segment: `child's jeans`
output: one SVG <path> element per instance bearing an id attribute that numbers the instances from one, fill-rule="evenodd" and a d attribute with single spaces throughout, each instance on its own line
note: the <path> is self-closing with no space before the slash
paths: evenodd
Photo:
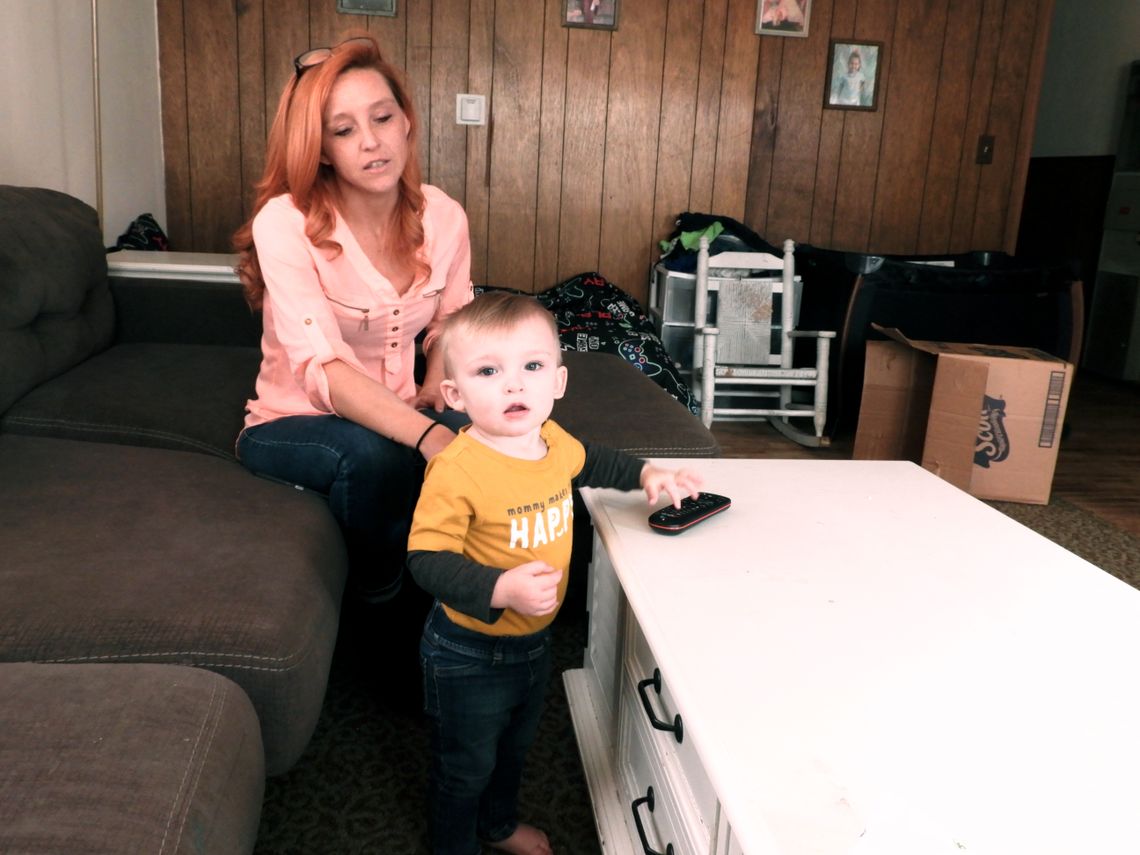
<path id="1" fill-rule="evenodd" d="M 517 799 L 526 753 L 536 733 L 551 665 L 549 629 L 528 636 L 496 637 L 468 630 L 453 624 L 437 601 L 429 612 L 421 642 L 425 711 L 431 722 L 432 750 L 430 813 L 434 855 L 479 855 L 479 841 L 498 842 L 511 835 L 518 826 Z"/>

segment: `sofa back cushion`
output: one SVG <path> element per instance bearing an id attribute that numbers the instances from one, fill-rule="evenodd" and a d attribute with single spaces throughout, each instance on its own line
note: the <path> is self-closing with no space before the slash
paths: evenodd
<path id="1" fill-rule="evenodd" d="M 114 329 L 114 311 L 108 283 L 106 255 L 97 214 L 88 204 L 66 194 L 48 189 L 0 185 L 0 413 L 35 386 L 65 371 L 110 345 Z"/>
<path id="2" fill-rule="evenodd" d="M 245 401 L 253 396 L 262 351 L 257 347 L 136 342 L 117 344 L 26 394 L 0 417 L 0 433 L 72 439 L 195 451 L 233 459 L 235 442 L 243 426 Z"/>

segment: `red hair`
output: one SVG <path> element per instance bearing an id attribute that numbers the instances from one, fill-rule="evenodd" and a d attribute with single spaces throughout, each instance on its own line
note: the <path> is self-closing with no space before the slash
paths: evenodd
<path id="1" fill-rule="evenodd" d="M 382 57 L 378 43 L 372 36 L 356 37 L 333 48 L 327 60 L 291 76 L 282 93 L 268 137 L 264 173 L 256 185 L 257 194 L 253 214 L 234 234 L 233 247 L 239 254 L 237 269 L 246 299 L 253 310 L 261 309 L 265 287 L 252 234 L 253 219 L 271 198 L 288 193 L 305 217 L 305 234 L 314 245 L 339 255 L 343 248 L 330 237 L 336 224 L 335 175 L 331 166 L 321 163 L 323 113 L 335 83 L 346 70 L 357 68 L 374 69 L 384 77 L 409 123 L 407 160 L 398 187 L 399 196 L 393 218 L 392 248 L 402 257 L 409 259 L 417 281 L 430 277 L 430 267 L 419 251 L 424 243 L 422 173 L 418 155 L 419 120 L 402 74 Z"/>

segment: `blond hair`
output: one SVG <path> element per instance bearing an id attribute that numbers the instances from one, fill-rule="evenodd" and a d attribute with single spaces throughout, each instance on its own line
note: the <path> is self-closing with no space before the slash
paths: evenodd
<path id="1" fill-rule="evenodd" d="M 441 348 L 446 376 L 451 379 L 453 372 L 449 357 L 450 344 L 460 335 L 492 336 L 513 330 L 525 322 L 534 319 L 540 320 L 547 324 L 555 344 L 558 355 L 558 364 L 561 364 L 561 349 L 557 323 L 551 312 L 532 296 L 501 291 L 493 291 L 484 293 L 451 314 L 442 322 L 440 334 L 433 346 Z"/>

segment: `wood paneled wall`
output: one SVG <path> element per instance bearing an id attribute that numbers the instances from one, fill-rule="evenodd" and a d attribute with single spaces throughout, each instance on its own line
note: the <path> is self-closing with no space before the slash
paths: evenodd
<path id="1" fill-rule="evenodd" d="M 420 149 L 428 180 L 462 202 L 470 218 L 475 282 L 539 291 L 577 273 L 594 270 L 643 300 L 659 240 L 668 236 L 678 213 L 688 210 L 721 214 L 744 222 L 775 243 L 787 237 L 819 246 L 880 253 L 937 253 L 1015 247 L 1052 1 L 1040 0 L 812 0 L 808 38 L 755 36 L 756 0 L 625 0 L 616 32 L 561 27 L 563 0 L 399 0 L 397 18 L 339 15 L 334 0 L 157 0 L 169 235 L 178 251 L 228 251 L 231 232 L 249 213 L 253 186 L 264 164 L 264 138 L 294 55 L 311 46 L 335 44 L 349 28 L 367 28 L 409 78 L 425 129 Z M 823 94 L 831 38 L 882 41 L 878 109 L 872 113 L 826 109 Z M 456 93 L 486 94 L 492 124 L 467 128 L 454 123 Z M 979 134 L 996 137 L 993 164 L 974 163 Z"/>

